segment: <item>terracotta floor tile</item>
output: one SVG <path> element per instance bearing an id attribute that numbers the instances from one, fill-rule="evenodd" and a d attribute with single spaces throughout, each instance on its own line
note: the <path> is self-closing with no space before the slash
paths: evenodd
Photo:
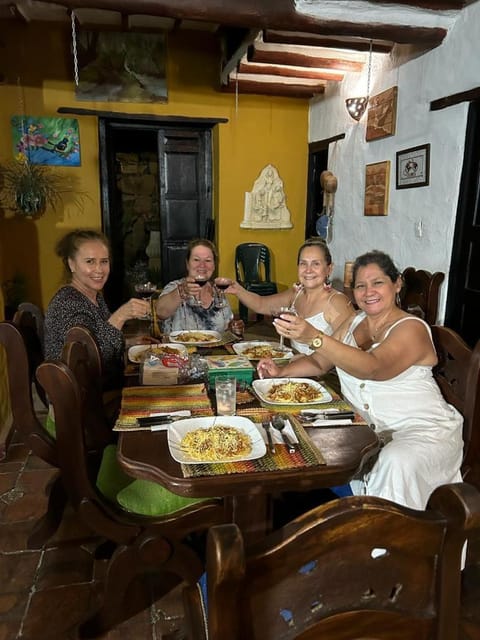
<path id="1" fill-rule="evenodd" d="M 92 581 L 94 560 L 92 554 L 80 547 L 60 547 L 46 550 L 43 554 L 38 572 L 36 577 L 35 586 L 36 590 L 38 591 L 55 587 L 90 582 Z"/>
<path id="2" fill-rule="evenodd" d="M 4 593 L 0 594 L 0 619 L 5 621 L 8 620 L 15 620 L 20 621 L 23 619 L 26 609 L 29 597 L 29 589 L 24 591 L 15 593 Z"/>
<path id="3" fill-rule="evenodd" d="M 10 503 L 3 509 L 2 518 L 3 522 L 7 523 L 11 523 L 28 520 L 36 520 L 42 516 L 45 511 L 46 501 L 46 497 L 38 494 L 24 493 L 22 489 L 19 489 L 20 493 L 17 498 Z"/>
<path id="4" fill-rule="evenodd" d="M 56 469 L 49 464 L 32 453 L 30 453 L 25 468 L 26 470 L 45 469 Z"/>
<path id="5" fill-rule="evenodd" d="M 22 443 L 10 443 L 7 452 L 7 456 L 5 460 L 1 466 L 20 461 L 23 463 L 26 459 L 29 453 L 29 449 Z"/>
<path id="6" fill-rule="evenodd" d="M 35 520 L 30 520 L 26 521 L 22 521 L 5 524 L 0 524 L 0 552 L 10 552 L 26 550 L 27 548 L 27 539 L 31 532 L 35 522 Z"/>
<path id="7" fill-rule="evenodd" d="M 28 590 L 33 583 L 40 558 L 41 552 L 35 551 L 23 551 L 23 552 L 8 554 L 0 553 L 0 576 L 2 576 L 1 584 L 2 584 L 1 590 L 5 593 L 13 593 Z"/>
<path id="8" fill-rule="evenodd" d="M 20 630 L 20 621 L 8 621 L 0 620 L 0 640 L 16 640 L 17 637 Z"/>
<path id="9" fill-rule="evenodd" d="M 17 478 L 18 472 L 3 472 L 3 466 L 0 462 L 0 496 L 9 491 L 15 484 Z"/>

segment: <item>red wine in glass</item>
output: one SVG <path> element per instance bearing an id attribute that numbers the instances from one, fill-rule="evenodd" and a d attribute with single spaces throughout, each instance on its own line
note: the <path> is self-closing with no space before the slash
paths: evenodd
<path id="1" fill-rule="evenodd" d="M 156 285 L 147 281 L 146 283 L 140 283 L 136 284 L 134 288 L 137 296 L 141 298 L 146 300 L 150 299 L 152 295 L 156 292 Z"/>
<path id="2" fill-rule="evenodd" d="M 297 315 L 296 310 L 292 307 L 282 306 L 271 310 L 271 315 L 275 318 L 280 318 L 281 315 L 288 315 L 295 316 Z M 284 345 L 284 336 L 280 334 L 279 340 L 280 346 L 283 347 Z"/>

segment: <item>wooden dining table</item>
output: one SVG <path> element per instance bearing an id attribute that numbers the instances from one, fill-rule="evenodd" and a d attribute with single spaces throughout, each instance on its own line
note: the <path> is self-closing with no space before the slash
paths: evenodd
<path id="1" fill-rule="evenodd" d="M 212 475 L 189 475 L 185 473 L 185 467 L 174 459 L 170 453 L 166 431 L 131 430 L 120 431 L 117 452 L 119 462 L 124 471 L 134 478 L 157 482 L 173 492 L 186 497 L 221 497 L 225 499 L 228 517 L 240 527 L 247 544 L 253 544 L 272 529 L 272 497 L 282 492 L 301 492 L 340 485 L 349 482 L 367 461 L 378 452 L 380 445 L 375 433 L 367 424 L 335 425 L 304 429 L 292 413 L 291 421 L 309 448 L 318 450 L 321 454 L 322 462 L 288 468 L 243 469 L 239 472 L 216 473 Z M 262 406 L 258 398 L 252 395 L 251 403 L 244 406 L 237 406 L 237 415 L 244 415 L 259 423 L 260 418 L 252 418 L 251 411 L 275 412 L 275 408 Z M 210 393 L 210 415 L 214 415 L 214 399 Z M 141 406 L 141 398 L 136 398 L 137 406 Z M 150 386 L 150 394 L 155 394 Z"/>

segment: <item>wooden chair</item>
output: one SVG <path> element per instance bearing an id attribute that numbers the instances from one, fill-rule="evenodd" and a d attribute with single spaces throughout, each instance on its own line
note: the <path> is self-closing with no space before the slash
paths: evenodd
<path id="1" fill-rule="evenodd" d="M 444 279 L 444 273 L 440 272 L 431 273 L 425 270 L 417 270 L 413 267 L 408 267 L 403 272 L 402 276 L 404 285 L 400 294 L 402 309 L 421 317 L 430 325 L 435 324 L 437 317 L 439 297 L 439 288 Z"/>
<path id="2" fill-rule="evenodd" d="M 321 638 L 335 640 L 458 640 L 462 548 L 467 535 L 480 528 L 480 493 L 471 485 L 459 483 L 440 487 L 431 496 L 426 511 L 415 511 L 383 499 L 364 496 L 349 497 L 322 505 L 291 522 L 246 553 L 240 531 L 234 523 L 214 527 L 209 531 L 207 547 L 207 582 L 208 640 L 312 640 Z M 204 627 L 201 623 L 199 588 L 187 587 L 184 591 L 189 640 L 205 640 Z"/>
<path id="3" fill-rule="evenodd" d="M 32 450 L 35 455 L 54 467 L 58 467 L 56 443 L 39 421 L 34 409 L 31 384 L 36 364 L 35 358 L 29 358 L 30 353 L 27 347 L 28 338 L 31 337 L 28 326 L 19 327 L 12 323 L 6 322 L 0 322 L 0 343 L 5 349 L 7 361 L 7 374 L 9 386 L 9 395 L 13 421 L 12 430 L 16 430 L 22 435 L 25 446 Z M 49 493 L 49 501 L 45 516 L 38 521 L 28 539 L 28 548 L 39 548 L 50 538 L 60 525 L 66 502 L 66 495 L 58 475 L 48 489 Z M 25 340 L 24 334 L 29 334 Z"/>
<path id="4" fill-rule="evenodd" d="M 37 367 L 44 359 L 44 319 L 43 312 L 34 303 L 24 302 L 18 306 L 13 318 L 13 323 L 21 329 L 28 353 L 30 364 L 30 370 L 32 374 L 32 381 L 35 385 L 37 394 L 46 408 L 48 403 L 42 388 L 38 384 L 34 375 Z"/>
<path id="5" fill-rule="evenodd" d="M 480 339 L 472 350 L 455 331 L 447 327 L 434 325 L 431 330 L 439 361 L 434 370 L 434 376 L 446 400 L 460 411 L 464 418 L 463 432 L 464 450 L 462 469 L 463 479 L 473 484 L 480 489 Z"/>
<path id="6" fill-rule="evenodd" d="M 226 512 L 222 499 L 210 499 L 192 502 L 186 499 L 183 508 L 157 516 L 140 515 L 123 509 L 114 498 L 110 499 L 99 490 L 99 478 L 103 471 L 99 467 L 97 479 L 92 472 L 85 441 L 85 421 L 88 415 L 83 406 L 84 395 L 72 371 L 61 361 L 47 361 L 38 367 L 37 376 L 54 407 L 59 461 L 62 477 L 70 500 L 79 517 L 97 534 L 113 544 L 114 551 L 109 561 L 104 583 L 103 602 L 100 610 L 82 625 L 80 632 L 83 638 L 96 637 L 150 604 L 151 596 L 150 591 L 139 588 L 138 578 L 160 573 L 161 579 L 156 596 L 161 596 L 183 580 L 193 585 L 205 569 L 199 556 L 186 541 L 186 536 L 207 530 L 211 526 L 225 522 Z M 115 450 L 110 446 L 105 451 L 110 453 Z M 109 458 L 105 456 L 101 465 Z"/>
<path id="7" fill-rule="evenodd" d="M 244 288 L 260 295 L 269 295 L 277 293 L 277 284 L 271 281 L 270 268 L 270 252 L 267 246 L 261 243 L 255 243 L 252 242 L 239 244 L 236 248 L 235 255 L 235 266 L 236 278 Z M 239 313 L 240 317 L 244 322 L 248 322 L 248 309 L 241 303 L 239 303 Z"/>

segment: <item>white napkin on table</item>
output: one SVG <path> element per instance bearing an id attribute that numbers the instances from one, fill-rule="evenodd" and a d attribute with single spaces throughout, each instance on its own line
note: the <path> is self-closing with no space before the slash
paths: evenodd
<path id="1" fill-rule="evenodd" d="M 322 426 L 333 427 L 337 426 L 350 425 L 353 423 L 352 419 L 318 419 L 314 421 L 302 424 L 303 427 L 308 429 L 310 427 Z"/>
<path id="2" fill-rule="evenodd" d="M 292 442 L 297 443 L 299 442 L 294 430 L 289 420 L 285 420 L 285 426 L 283 432 L 291 438 Z M 285 444 L 280 431 L 272 426 L 270 426 L 270 431 L 272 438 L 274 444 Z M 260 432 L 265 443 L 268 444 L 267 434 L 261 423 L 258 426 Z"/>
<path id="3" fill-rule="evenodd" d="M 173 416 L 186 417 L 191 417 L 191 410 L 179 410 L 177 411 L 159 413 L 161 412 L 153 412 L 149 414 L 149 417 L 159 417 L 167 415 Z M 162 424 L 150 426 L 150 431 L 156 431 L 167 430 L 171 423 L 164 423 Z"/>

